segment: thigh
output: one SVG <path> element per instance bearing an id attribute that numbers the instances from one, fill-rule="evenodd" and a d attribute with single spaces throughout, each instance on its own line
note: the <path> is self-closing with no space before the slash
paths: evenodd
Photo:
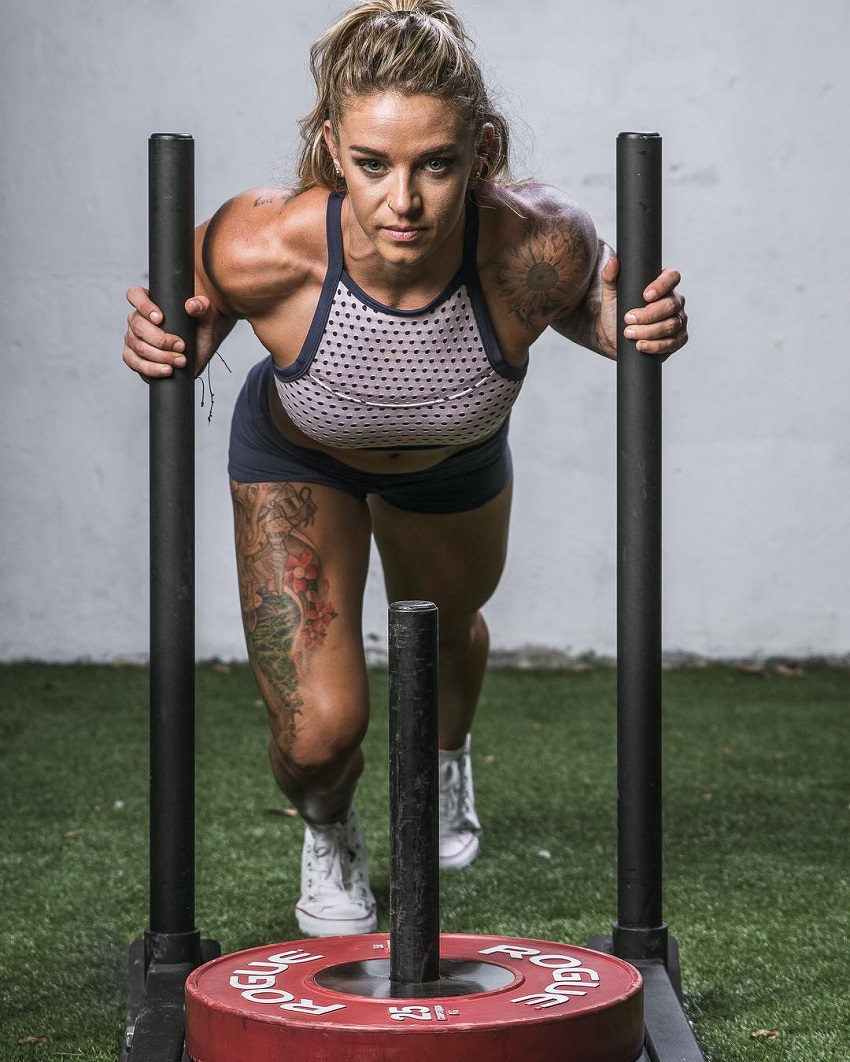
<path id="1" fill-rule="evenodd" d="M 464 512 L 441 514 L 411 512 L 399 509 L 377 497 L 370 497 L 374 535 L 382 559 L 387 593 L 390 600 L 421 599 L 433 601 L 440 609 L 441 639 L 450 638 L 456 624 L 466 632 L 471 618 L 494 592 L 503 571 L 507 549 L 512 486 L 510 481 L 496 497 L 480 507 Z"/>
<path id="2" fill-rule="evenodd" d="M 350 744 L 364 727 L 369 712 L 362 638 L 362 599 L 368 565 L 371 524 L 366 502 L 328 486 L 299 482 L 231 483 L 241 606 L 250 661 L 264 697 L 277 743 L 282 750 L 295 745 Z"/>

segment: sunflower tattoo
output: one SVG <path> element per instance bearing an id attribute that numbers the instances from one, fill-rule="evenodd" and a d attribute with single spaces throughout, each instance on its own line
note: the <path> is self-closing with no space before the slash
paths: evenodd
<path id="1" fill-rule="evenodd" d="M 539 221 L 533 226 L 522 244 L 506 251 L 497 267 L 497 280 L 509 308 L 528 329 L 537 329 L 546 324 L 555 316 L 566 313 L 577 296 L 575 283 L 576 277 L 585 273 L 589 263 L 587 248 L 574 230 L 566 227 L 557 228 Z"/>

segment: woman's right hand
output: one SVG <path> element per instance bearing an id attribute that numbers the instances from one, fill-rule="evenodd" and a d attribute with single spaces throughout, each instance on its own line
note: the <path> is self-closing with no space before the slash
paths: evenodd
<path id="1" fill-rule="evenodd" d="M 163 317 L 161 310 L 151 299 L 148 290 L 135 286 L 127 290 L 127 298 L 134 310 L 129 316 L 122 357 L 126 365 L 145 379 L 159 378 L 171 375 L 174 369 L 186 366 L 185 344 L 179 336 L 165 332 L 162 327 Z M 196 294 L 185 303 L 186 312 L 198 322 L 195 373 L 199 372 L 216 351 L 214 334 L 216 314 L 208 297 Z"/>

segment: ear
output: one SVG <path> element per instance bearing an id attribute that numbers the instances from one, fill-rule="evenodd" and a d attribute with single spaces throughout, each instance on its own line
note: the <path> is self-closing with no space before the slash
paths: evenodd
<path id="1" fill-rule="evenodd" d="M 490 155 L 495 139 L 495 129 L 492 123 L 487 122 L 482 128 L 476 151 L 476 176 L 480 178 L 486 177 L 489 167 Z"/>
<path id="2" fill-rule="evenodd" d="M 334 135 L 332 125 L 330 121 L 326 120 L 323 125 L 323 135 L 326 146 L 336 167 L 340 169 L 338 144 Z"/>
<path id="3" fill-rule="evenodd" d="M 495 128 L 492 123 L 486 122 L 482 128 L 481 134 L 478 147 L 478 153 L 488 159 L 495 137 Z"/>

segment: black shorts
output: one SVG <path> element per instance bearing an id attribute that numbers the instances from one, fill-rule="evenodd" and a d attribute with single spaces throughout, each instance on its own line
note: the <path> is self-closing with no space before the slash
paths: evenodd
<path id="1" fill-rule="evenodd" d="M 269 356 L 250 370 L 235 406 L 231 428 L 229 459 L 229 476 L 238 483 L 281 482 L 300 482 L 328 485 L 362 499 L 371 493 L 404 510 L 423 513 L 455 513 L 478 508 L 496 497 L 509 482 L 513 470 L 508 440 L 508 418 L 487 440 L 456 453 L 430 468 L 417 472 L 398 474 L 367 473 L 353 468 L 323 452 L 296 445 L 284 438 L 273 424 L 269 409 L 269 386 L 273 362 Z"/>

